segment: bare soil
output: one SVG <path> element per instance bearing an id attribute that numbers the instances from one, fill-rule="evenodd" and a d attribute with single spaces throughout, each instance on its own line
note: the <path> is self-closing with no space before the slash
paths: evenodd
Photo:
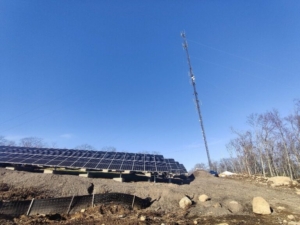
<path id="1" fill-rule="evenodd" d="M 150 197 L 154 202 L 150 207 L 141 210 L 137 209 L 132 209 L 127 206 L 111 204 L 109 205 L 99 205 L 93 208 L 89 208 L 82 212 L 70 215 L 50 215 L 22 216 L 14 218 L 8 216 L 0 215 L 0 224 L 103 224 L 107 225 L 112 224 L 196 224 L 216 224 L 225 223 L 237 225 L 248 224 L 264 224 L 266 225 L 281 224 L 300 221 L 300 195 L 296 194 L 295 188 L 300 188 L 300 186 L 278 187 L 272 187 L 267 184 L 266 179 L 256 176 L 251 177 L 242 175 L 228 178 L 222 178 L 214 177 L 204 171 L 199 171 L 195 172 L 195 180 L 188 185 L 180 185 L 164 183 L 135 182 L 127 183 L 120 183 L 109 179 L 89 178 L 85 178 L 77 176 L 35 173 L 20 171 L 11 171 L 0 167 L 0 200 L 26 200 L 34 198 L 45 198 L 87 194 L 87 188 L 91 182 L 95 185 L 94 193 L 118 192 L 123 193 L 133 194 L 142 198 Z M 270 205 L 273 212 L 269 215 L 257 215 L 252 212 L 252 199 L 258 196 L 263 197 Z M 181 209 L 179 206 L 180 199 L 188 195 L 193 201 L 193 205 L 188 209 Z M 236 201 L 243 207 L 239 212 L 233 213 L 229 208 L 229 201 Z M 209 201 L 202 203 L 198 201 L 198 195 L 205 194 L 211 197 Z M 295 219 L 289 219 L 287 215 L 293 215 Z M 141 218 L 145 219 L 143 222 Z"/>

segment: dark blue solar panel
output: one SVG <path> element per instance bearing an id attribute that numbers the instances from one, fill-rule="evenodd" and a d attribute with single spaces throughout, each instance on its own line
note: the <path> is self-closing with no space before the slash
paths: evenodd
<path id="1" fill-rule="evenodd" d="M 96 168 L 97 164 L 98 166 L 98 161 L 97 163 L 91 162 L 89 162 L 85 164 L 84 167 L 87 168 L 92 169 Z"/>
<path id="2" fill-rule="evenodd" d="M 129 164 L 131 163 L 126 163 L 124 164 L 125 163 L 122 164 L 120 169 L 123 170 L 133 170 L 132 167 L 133 167 L 133 163 Z"/>
<path id="3" fill-rule="evenodd" d="M 26 163 L 30 164 L 38 160 L 39 159 L 33 158 L 28 158 L 30 159 L 26 159 L 20 162 L 23 164 L 28 164 Z"/>
<path id="4" fill-rule="evenodd" d="M 114 159 L 123 160 L 125 157 L 125 153 L 116 153 L 115 157 L 114 158 Z"/>
<path id="5" fill-rule="evenodd" d="M 177 164 L 173 163 L 171 163 L 169 164 L 171 169 L 178 169 Z"/>
<path id="6" fill-rule="evenodd" d="M 53 166 L 71 167 L 82 168 L 101 169 L 124 170 L 139 171 L 162 172 L 182 173 L 186 173 L 185 167 L 177 162 L 173 159 L 166 159 L 161 155 L 132 153 L 116 152 L 92 151 L 68 149 L 33 148 L 0 146 L 0 163 L 6 163 L 44 165 Z"/>
<path id="7" fill-rule="evenodd" d="M 44 165 L 49 161 L 51 160 L 47 159 L 40 159 L 42 160 L 38 160 L 33 163 L 39 165 Z"/>
<path id="8" fill-rule="evenodd" d="M 138 161 L 144 161 L 145 155 L 143 154 L 136 154 L 135 156 L 135 160 Z"/>
<path id="9" fill-rule="evenodd" d="M 115 170 L 120 170 L 121 166 L 121 164 L 111 164 L 108 169 Z"/>
<path id="10" fill-rule="evenodd" d="M 103 158 L 106 159 L 113 159 L 116 154 L 115 152 L 107 152 Z"/>
<path id="11" fill-rule="evenodd" d="M 100 163 L 95 167 L 98 169 L 108 169 L 109 165 L 110 164 Z"/>
<path id="12" fill-rule="evenodd" d="M 134 161 L 133 170 L 136 171 L 145 171 L 144 162 L 138 161 Z"/>
<path id="13" fill-rule="evenodd" d="M 135 154 L 133 153 L 126 153 L 125 158 L 125 160 L 132 160 L 132 162 L 135 158 Z"/>
<path id="14" fill-rule="evenodd" d="M 19 164 L 20 162 L 24 160 L 25 159 L 20 157 L 16 157 L 8 160 L 6 161 L 10 163 L 15 163 Z"/>
<path id="15" fill-rule="evenodd" d="M 111 164 L 112 160 L 108 159 L 103 159 L 99 162 L 102 163 L 107 164 Z"/>
<path id="16" fill-rule="evenodd" d="M 0 162 L 4 163 L 8 162 L 8 160 L 12 159 L 8 157 L 2 157 L 4 158 L 0 158 Z"/>
<path id="17" fill-rule="evenodd" d="M 145 162 L 145 171 L 156 171 L 156 167 L 155 162 Z"/>
<path id="18" fill-rule="evenodd" d="M 78 161 L 80 162 L 76 162 L 70 166 L 75 167 L 76 167 L 80 168 L 84 166 L 86 163 L 87 162 L 82 162 Z"/>
<path id="19" fill-rule="evenodd" d="M 47 161 L 49 162 L 45 163 L 45 165 L 50 166 L 57 166 L 63 161 L 59 160 L 50 160 L 52 161 Z"/>
<path id="20" fill-rule="evenodd" d="M 99 163 L 101 159 L 90 159 L 89 162 L 94 163 Z"/>
<path id="21" fill-rule="evenodd" d="M 75 163 L 75 160 L 71 161 L 66 160 L 57 165 L 60 166 L 67 167 L 73 165 L 71 164 Z"/>

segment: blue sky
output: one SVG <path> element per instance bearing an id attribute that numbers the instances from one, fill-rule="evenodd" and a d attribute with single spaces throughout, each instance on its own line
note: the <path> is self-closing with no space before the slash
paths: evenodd
<path id="1" fill-rule="evenodd" d="M 299 98 L 300 70 L 300 1 L 230 1 L 89 1 L 19 1 L 1 0 L 0 8 L 0 134 L 9 139 L 17 140 L 24 137 L 33 136 L 43 138 L 46 143 L 56 142 L 59 147 L 72 148 L 83 143 L 87 143 L 99 149 L 108 146 L 114 146 L 119 151 L 137 152 L 141 151 L 158 152 L 169 158 L 173 158 L 182 163 L 189 169 L 197 163 L 207 162 L 191 86 L 189 79 L 187 62 L 180 35 L 181 30 L 186 32 L 193 69 L 195 76 L 211 158 L 215 160 L 228 156 L 226 145 L 233 136 L 230 126 L 240 130 L 247 129 L 246 118 L 250 113 L 263 113 L 276 107 L 284 117 L 293 111 L 293 99 Z"/>

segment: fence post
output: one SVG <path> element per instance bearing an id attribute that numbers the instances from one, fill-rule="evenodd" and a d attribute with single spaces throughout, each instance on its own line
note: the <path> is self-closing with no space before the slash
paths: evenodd
<path id="1" fill-rule="evenodd" d="M 74 197 L 74 195 L 73 195 L 70 203 L 68 208 L 67 215 L 69 214 L 72 204 Z"/>
<path id="2" fill-rule="evenodd" d="M 134 207 L 135 197 L 135 195 L 134 195 L 132 203 L 132 209 Z"/>
<path id="3" fill-rule="evenodd" d="M 94 207 L 94 194 L 93 192 L 92 201 L 92 207 Z"/>
<path id="4" fill-rule="evenodd" d="M 30 213 L 30 211 L 32 207 L 34 200 L 34 198 L 32 199 L 30 204 L 26 215 L 28 216 Z"/>

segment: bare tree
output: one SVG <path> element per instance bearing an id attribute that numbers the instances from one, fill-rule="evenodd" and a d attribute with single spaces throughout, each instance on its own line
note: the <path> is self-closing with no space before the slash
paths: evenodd
<path id="1" fill-rule="evenodd" d="M 42 138 L 32 137 L 25 137 L 27 138 L 22 138 L 19 142 L 19 146 L 24 147 L 33 147 L 40 148 L 47 147 L 46 143 L 44 142 Z"/>
<path id="2" fill-rule="evenodd" d="M 282 142 L 282 146 L 284 150 L 285 154 L 285 158 L 288 166 L 289 171 L 289 175 L 293 180 L 293 176 L 291 162 L 286 136 L 287 132 L 286 128 L 283 123 L 282 119 L 280 118 L 279 113 L 278 111 L 274 109 L 273 111 L 269 113 L 270 119 L 271 121 L 274 125 L 278 133 L 278 135 Z"/>
<path id="3" fill-rule="evenodd" d="M 80 150 L 95 150 L 95 149 L 92 145 L 86 144 L 83 144 L 76 146 L 75 149 Z"/>
<path id="4" fill-rule="evenodd" d="M 109 146 L 105 146 L 107 147 L 104 147 L 100 150 L 105 151 L 112 152 L 116 152 L 117 149 L 115 147 Z"/>
<path id="5" fill-rule="evenodd" d="M 4 136 L 0 136 L 0 146 L 15 146 L 16 145 L 15 141 L 7 140 Z"/>

